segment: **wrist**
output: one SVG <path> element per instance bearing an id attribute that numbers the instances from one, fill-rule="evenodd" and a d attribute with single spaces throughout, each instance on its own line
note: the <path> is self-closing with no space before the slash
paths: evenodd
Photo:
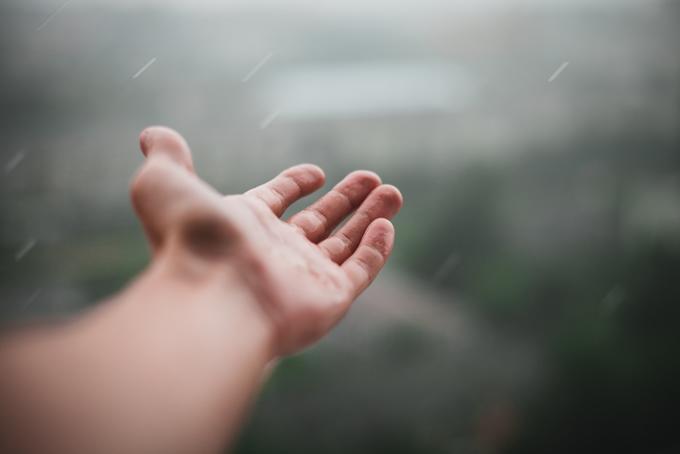
<path id="1" fill-rule="evenodd" d="M 231 344 L 236 343 L 249 342 L 254 344 L 267 363 L 277 356 L 277 330 L 271 318 L 265 311 L 260 297 L 248 283 L 247 278 L 233 260 L 208 261 L 183 253 L 176 253 L 169 250 L 156 256 L 142 279 L 151 287 L 155 288 L 154 292 L 166 295 L 166 297 L 156 298 L 163 310 L 173 310 L 219 333 L 222 341 Z"/>

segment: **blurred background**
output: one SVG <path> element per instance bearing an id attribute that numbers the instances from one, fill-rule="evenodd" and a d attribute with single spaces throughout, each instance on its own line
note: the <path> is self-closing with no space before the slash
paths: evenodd
<path id="1" fill-rule="evenodd" d="M 354 168 L 371 168 L 403 191 L 406 206 L 396 219 L 397 245 L 388 269 L 329 337 L 308 351 L 284 360 L 267 385 L 234 451 L 240 453 L 469 453 L 680 452 L 677 430 L 680 407 L 680 122 L 680 3 L 672 0 L 431 0 L 375 1 L 5 0 L 0 7 L 0 186 L 0 313 L 3 324 L 73 316 L 122 286 L 146 265 L 149 250 L 128 202 L 127 184 L 142 160 L 136 144 L 139 131 L 149 124 L 166 124 L 182 132 L 193 147 L 198 173 L 223 192 L 241 192 L 297 162 L 313 162 L 325 168 L 330 185 Z"/>

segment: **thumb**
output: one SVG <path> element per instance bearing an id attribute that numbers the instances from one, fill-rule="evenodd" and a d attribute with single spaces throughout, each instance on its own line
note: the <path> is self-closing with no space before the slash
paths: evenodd
<path id="1" fill-rule="evenodd" d="M 220 201 L 219 195 L 195 175 L 189 147 L 181 135 L 171 129 L 162 127 L 152 127 L 145 130 L 140 136 L 140 147 L 147 158 L 132 180 L 130 191 L 133 206 L 143 225 L 153 249 L 158 250 L 170 230 L 188 210 L 212 210 Z"/>
<path id="2" fill-rule="evenodd" d="M 148 158 L 158 155 L 163 155 L 193 173 L 194 169 L 191 151 L 185 139 L 175 130 L 161 126 L 152 126 L 143 130 L 139 138 L 140 148 L 143 154 Z"/>

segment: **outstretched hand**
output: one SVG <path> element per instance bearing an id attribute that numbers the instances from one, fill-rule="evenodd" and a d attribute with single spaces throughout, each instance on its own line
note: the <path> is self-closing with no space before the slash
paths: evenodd
<path id="1" fill-rule="evenodd" d="M 321 337 L 340 320 L 355 299 L 373 280 L 385 264 L 394 243 L 394 228 L 389 220 L 401 209 L 402 196 L 394 186 L 384 185 L 376 174 L 366 171 L 353 171 L 320 199 L 285 221 L 280 218 L 291 204 L 323 186 L 325 178 L 323 171 L 317 166 L 306 164 L 291 167 L 266 183 L 239 195 L 222 196 L 195 174 L 189 147 L 179 133 L 163 127 L 151 127 L 141 133 L 140 142 L 146 161 L 130 186 L 133 204 L 144 226 L 154 252 L 154 260 L 167 260 L 186 279 L 201 279 L 205 274 L 235 276 L 240 286 L 251 295 L 274 330 L 276 354 L 293 353 Z M 352 217 L 338 229 L 339 224 L 354 211 Z"/>

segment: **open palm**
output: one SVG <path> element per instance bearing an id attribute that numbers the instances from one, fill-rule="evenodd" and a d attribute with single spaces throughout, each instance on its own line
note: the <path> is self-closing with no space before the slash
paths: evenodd
<path id="1" fill-rule="evenodd" d="M 223 196 L 194 174 L 190 149 L 180 135 L 166 128 L 154 127 L 145 130 L 140 137 L 141 149 L 148 159 L 132 183 L 132 199 L 156 255 L 178 249 L 195 260 L 229 264 L 238 271 L 244 286 L 254 295 L 276 327 L 281 353 L 291 353 L 318 339 L 342 317 L 356 297 L 369 285 L 383 266 L 391 251 L 394 239 L 394 229 L 388 219 L 395 215 L 402 205 L 402 196 L 395 187 L 382 184 L 378 175 L 367 171 L 354 171 L 317 201 L 285 221 L 280 218 L 291 204 L 323 186 L 325 177 L 321 168 L 308 164 L 291 167 L 268 182 L 243 194 Z M 353 216 L 338 229 L 339 224 L 353 211 Z"/>

